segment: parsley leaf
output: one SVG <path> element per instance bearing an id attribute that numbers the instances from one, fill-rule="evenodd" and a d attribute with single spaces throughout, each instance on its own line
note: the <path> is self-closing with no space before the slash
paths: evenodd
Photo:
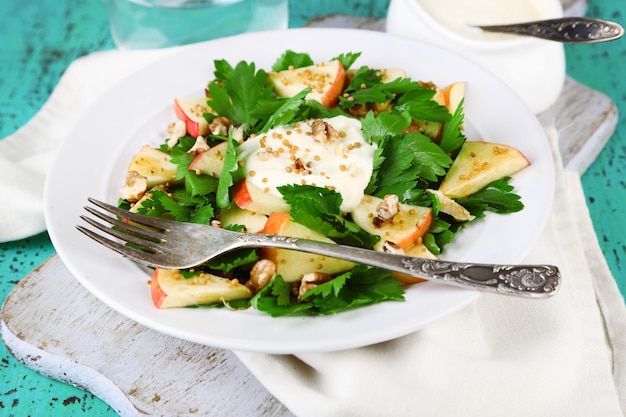
<path id="1" fill-rule="evenodd" d="M 278 126 L 286 125 L 296 120 L 298 120 L 297 115 L 302 112 L 305 104 L 305 97 L 311 90 L 310 88 L 306 88 L 291 98 L 281 100 L 281 106 L 276 111 L 272 113 L 263 127 L 258 132 L 264 132 Z"/>
<path id="2" fill-rule="evenodd" d="M 460 149 L 466 140 L 466 138 L 462 132 L 462 128 L 464 119 L 463 106 L 464 100 L 462 100 L 451 119 L 446 123 L 444 124 L 442 136 L 439 144 L 443 151 L 449 154 L 457 154 Z"/>
<path id="3" fill-rule="evenodd" d="M 250 132 L 255 132 L 259 124 L 263 124 L 254 115 L 259 113 L 259 105 L 274 99 L 271 85 L 267 82 L 268 78 L 267 73 L 261 69 L 257 71 L 254 63 L 239 62 L 234 68 L 227 62 L 223 60 L 215 60 L 215 79 L 209 83 L 208 88 L 210 97 L 206 103 L 219 115 L 228 117 L 238 125 L 245 125 Z"/>
<path id="4" fill-rule="evenodd" d="M 302 299 L 313 304 L 314 309 L 310 310 L 320 314 L 332 314 L 362 306 L 389 300 L 404 301 L 402 285 L 399 281 L 392 277 L 388 271 L 382 269 L 366 267 L 362 265 L 358 265 L 350 272 L 341 275 L 325 283 L 318 285 L 303 295 Z"/>
<path id="5" fill-rule="evenodd" d="M 226 208 L 230 206 L 230 189 L 234 183 L 242 177 L 242 174 L 238 162 L 238 154 L 239 154 L 237 142 L 229 134 L 228 142 L 223 160 L 224 166 L 219 177 L 216 193 L 216 204 L 221 209 Z"/>
<path id="6" fill-rule="evenodd" d="M 293 293 L 291 285 L 287 283 L 279 276 L 275 277 L 273 281 L 254 296 L 250 304 L 260 311 L 264 311 L 275 317 L 289 314 L 302 313 L 320 315 L 335 314 L 349 309 L 389 300 L 400 301 L 404 300 L 402 284 L 391 276 L 389 272 L 385 270 L 358 265 L 351 271 L 334 278 L 327 282 L 318 285 L 304 294 L 299 302 Z"/>
<path id="7" fill-rule="evenodd" d="M 391 137 L 379 143 L 379 150 L 375 161 L 380 163 L 374 166 L 375 172 L 365 192 L 382 198 L 388 194 L 394 194 L 401 198 L 409 194 L 417 187 L 426 188 L 431 184 L 438 182 L 440 177 L 445 175 L 447 168 L 451 165 L 452 161 L 448 155 L 435 143 L 428 137 L 418 132 L 411 132 Z"/>
<path id="8" fill-rule="evenodd" d="M 279 274 L 266 286 L 256 293 L 250 301 L 250 305 L 259 311 L 265 312 L 274 317 L 277 317 L 305 311 L 313 307 L 309 304 L 305 303 L 299 303 L 296 296 L 292 293 L 292 286 L 284 281 Z"/>
<path id="9" fill-rule="evenodd" d="M 154 189 L 150 191 L 151 197 L 143 200 L 137 210 L 138 213 L 154 217 L 159 216 L 164 217 L 170 217 L 177 221 L 208 224 L 214 216 L 214 212 L 212 207 L 206 199 L 188 199 L 187 201 L 179 202 L 162 190 Z M 185 196 L 185 190 L 179 189 L 176 194 L 180 196 Z"/>
<path id="10" fill-rule="evenodd" d="M 360 52 L 356 53 L 349 52 L 347 53 L 343 53 L 332 59 L 333 60 L 339 60 L 346 71 L 347 70 L 348 70 L 361 55 L 361 53 Z"/>
<path id="11" fill-rule="evenodd" d="M 467 197 L 457 200 L 458 203 L 462 205 L 474 215 L 478 218 L 482 218 L 487 211 L 503 214 L 517 212 L 522 210 L 524 206 L 520 196 L 511 192 L 514 187 L 509 184 L 511 177 L 505 177 L 489 184 L 481 190 Z"/>
<path id="12" fill-rule="evenodd" d="M 284 199 L 291 207 L 290 215 L 293 220 L 341 244 L 370 248 L 378 241 L 378 237 L 370 234 L 361 228 L 355 223 L 343 217 L 340 208 L 343 200 L 340 194 L 333 190 L 307 185 L 285 185 L 278 188 Z"/>
<path id="13" fill-rule="evenodd" d="M 433 255 L 440 255 L 443 251 L 445 246 L 452 241 L 453 238 L 459 230 L 461 230 L 463 223 L 456 222 L 452 221 L 448 222 L 437 216 L 433 221 L 427 233 L 422 238 L 422 242 Z"/>
<path id="14" fill-rule="evenodd" d="M 366 67 L 361 67 L 355 72 L 351 81 L 344 89 L 343 94 L 339 97 L 340 101 L 340 106 L 344 108 L 350 108 L 357 104 L 376 103 L 383 103 L 389 101 L 394 97 L 393 93 L 388 90 L 382 82 L 382 77 L 379 71 Z"/>
<path id="15" fill-rule="evenodd" d="M 254 249 L 242 249 L 229 252 L 212 259 L 203 265 L 213 270 L 221 271 L 225 273 L 228 273 L 238 267 L 250 265 L 257 261 L 260 258 Z"/>
<path id="16" fill-rule="evenodd" d="M 291 65 L 295 68 L 299 68 L 314 65 L 314 62 L 308 53 L 298 53 L 291 50 L 286 50 L 277 60 L 272 67 L 272 71 L 279 72 L 277 71 L 287 70 Z"/>
<path id="17" fill-rule="evenodd" d="M 218 179 L 215 177 L 207 175 L 198 175 L 192 171 L 187 171 L 185 178 L 185 188 L 190 195 L 195 196 L 206 195 L 211 194 L 216 192 L 218 185 Z"/>

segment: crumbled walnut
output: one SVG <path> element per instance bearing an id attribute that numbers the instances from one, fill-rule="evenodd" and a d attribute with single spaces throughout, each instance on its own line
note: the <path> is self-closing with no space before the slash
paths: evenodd
<path id="1" fill-rule="evenodd" d="M 330 143 L 335 141 L 340 138 L 339 133 L 328 123 L 321 119 L 315 119 L 312 123 L 312 135 L 315 140 L 321 143 Z"/>
<path id="2" fill-rule="evenodd" d="M 198 136 L 194 144 L 188 151 L 188 153 L 196 155 L 210 149 L 210 147 L 203 136 Z"/>
<path id="3" fill-rule="evenodd" d="M 381 227 L 389 222 L 399 213 L 400 209 L 400 205 L 398 196 L 393 194 L 389 194 L 384 197 L 382 202 L 378 205 L 376 209 L 377 213 L 377 217 L 373 219 L 375 227 Z"/>
<path id="4" fill-rule="evenodd" d="M 272 279 L 276 276 L 276 264 L 269 260 L 265 259 L 261 259 L 255 263 L 250 272 L 250 278 L 245 285 L 254 293 L 258 292 L 260 290 L 270 283 Z"/>
<path id="5" fill-rule="evenodd" d="M 234 128 L 232 134 L 233 139 L 239 143 L 242 144 L 245 138 L 244 135 L 244 129 L 243 125 L 241 125 Z"/>
<path id="6" fill-rule="evenodd" d="M 167 141 L 168 148 L 172 148 L 178 143 L 179 139 L 187 134 L 186 125 L 185 121 L 180 120 L 176 120 L 178 121 L 172 123 L 167 127 L 167 131 L 170 135 L 170 137 Z"/>
<path id="7" fill-rule="evenodd" d="M 333 277 L 325 273 L 317 272 L 313 272 L 304 275 L 301 280 L 298 292 L 298 297 L 301 301 L 302 296 L 307 292 L 314 288 L 318 285 L 330 281 Z"/>
<path id="8" fill-rule="evenodd" d="M 221 228 L 222 228 L 222 224 L 219 220 L 215 219 L 213 219 L 210 221 L 210 225 L 214 227 Z"/>
<path id="9" fill-rule="evenodd" d="M 382 251 L 386 253 L 388 253 L 404 255 L 405 253 L 404 249 L 403 249 L 395 243 L 390 241 L 384 241 L 382 245 Z"/>
<path id="10" fill-rule="evenodd" d="M 220 116 L 213 119 L 209 125 L 210 132 L 214 135 L 227 136 L 229 128 L 234 125 L 234 122 L 229 118 L 222 116 Z"/>
<path id="11" fill-rule="evenodd" d="M 120 191 L 120 198 L 132 203 L 139 201 L 143 196 L 147 190 L 147 186 L 148 182 L 146 177 L 140 174 L 136 171 L 132 170 L 133 171 L 128 171 L 125 182 L 125 186 Z"/>

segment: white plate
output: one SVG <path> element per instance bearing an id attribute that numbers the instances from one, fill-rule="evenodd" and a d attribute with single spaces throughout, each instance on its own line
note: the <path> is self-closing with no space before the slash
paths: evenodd
<path id="1" fill-rule="evenodd" d="M 158 310 L 151 303 L 146 272 L 133 263 L 91 241 L 75 229 L 89 196 L 115 203 L 125 175 L 125 169 L 132 155 L 144 144 L 159 145 L 164 138 L 166 124 L 174 119 L 172 104 L 174 97 L 200 94 L 212 75 L 213 59 L 225 59 L 234 65 L 241 60 L 254 61 L 258 68 L 270 69 L 274 61 L 287 49 L 310 53 L 315 61 L 327 60 L 343 52 L 363 52 L 357 63 L 378 67 L 401 67 L 414 79 L 429 80 L 441 85 L 461 80 L 467 81 L 466 110 L 469 139 L 482 139 L 516 146 L 526 154 L 533 165 L 515 176 L 513 183 L 526 206 L 522 212 L 504 216 L 494 214 L 463 231 L 448 249 L 444 258 L 462 261 L 513 263 L 521 261 L 546 222 L 553 196 L 553 161 L 544 132 L 533 114 L 511 90 L 475 64 L 441 49 L 375 32 L 337 29 L 297 29 L 286 31 L 248 34 L 190 46 L 132 75 L 115 86 L 100 98 L 81 120 L 62 148 L 49 174 L 45 192 L 45 214 L 50 237 L 61 259 L 78 280 L 99 299 L 125 316 L 157 331 L 191 341 L 227 349 L 279 353 L 317 352 L 359 347 L 406 335 L 477 300 L 478 293 L 433 283 L 426 283 L 408 288 L 405 302 L 387 302 L 327 317 L 292 317 L 274 318 L 252 310 L 236 312 L 219 309 L 180 309 Z"/>

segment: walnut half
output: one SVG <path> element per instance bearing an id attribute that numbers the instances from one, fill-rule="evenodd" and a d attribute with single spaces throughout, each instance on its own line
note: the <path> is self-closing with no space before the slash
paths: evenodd
<path id="1" fill-rule="evenodd" d="M 398 196 L 393 194 L 389 194 L 384 196 L 383 201 L 378 205 L 376 209 L 377 215 L 373 220 L 374 225 L 377 227 L 381 227 L 388 223 L 399 213 L 400 209 L 400 205 Z"/>
<path id="2" fill-rule="evenodd" d="M 327 143 L 331 143 L 339 139 L 340 137 L 339 133 L 328 123 L 321 119 L 315 119 L 312 123 L 312 135 L 315 140 L 323 144 Z"/>
<path id="3" fill-rule="evenodd" d="M 258 292 L 260 290 L 270 283 L 272 279 L 276 276 L 276 264 L 269 260 L 265 259 L 261 259 L 255 263 L 250 272 L 250 278 L 245 285 L 254 293 Z"/>

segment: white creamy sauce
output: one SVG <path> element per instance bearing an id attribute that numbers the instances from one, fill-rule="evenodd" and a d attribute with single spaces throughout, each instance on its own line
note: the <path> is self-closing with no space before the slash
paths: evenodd
<path id="1" fill-rule="evenodd" d="M 282 197 L 277 187 L 293 184 L 300 184 L 331 188 L 340 193 L 343 199 L 341 210 L 345 212 L 350 211 L 358 205 L 364 196 L 364 190 L 368 183 L 373 171 L 373 159 L 377 145 L 366 143 L 363 137 L 360 121 L 343 116 L 339 116 L 323 120 L 334 128 L 340 135 L 333 140 L 321 141 L 315 139 L 312 134 L 312 121 L 301 122 L 292 126 L 278 127 L 245 141 L 240 147 L 241 151 L 240 160 L 244 162 L 246 177 L 256 186 L 275 196 Z"/>
<path id="2" fill-rule="evenodd" d="M 468 25 L 489 25 L 515 23 L 544 19 L 549 18 L 545 9 L 541 4 L 541 0 L 414 0 L 429 14 L 441 24 L 458 33 L 467 36 L 484 39 L 498 39 L 509 38 L 510 35 L 491 33 L 484 33 L 479 29 L 469 27 Z"/>

